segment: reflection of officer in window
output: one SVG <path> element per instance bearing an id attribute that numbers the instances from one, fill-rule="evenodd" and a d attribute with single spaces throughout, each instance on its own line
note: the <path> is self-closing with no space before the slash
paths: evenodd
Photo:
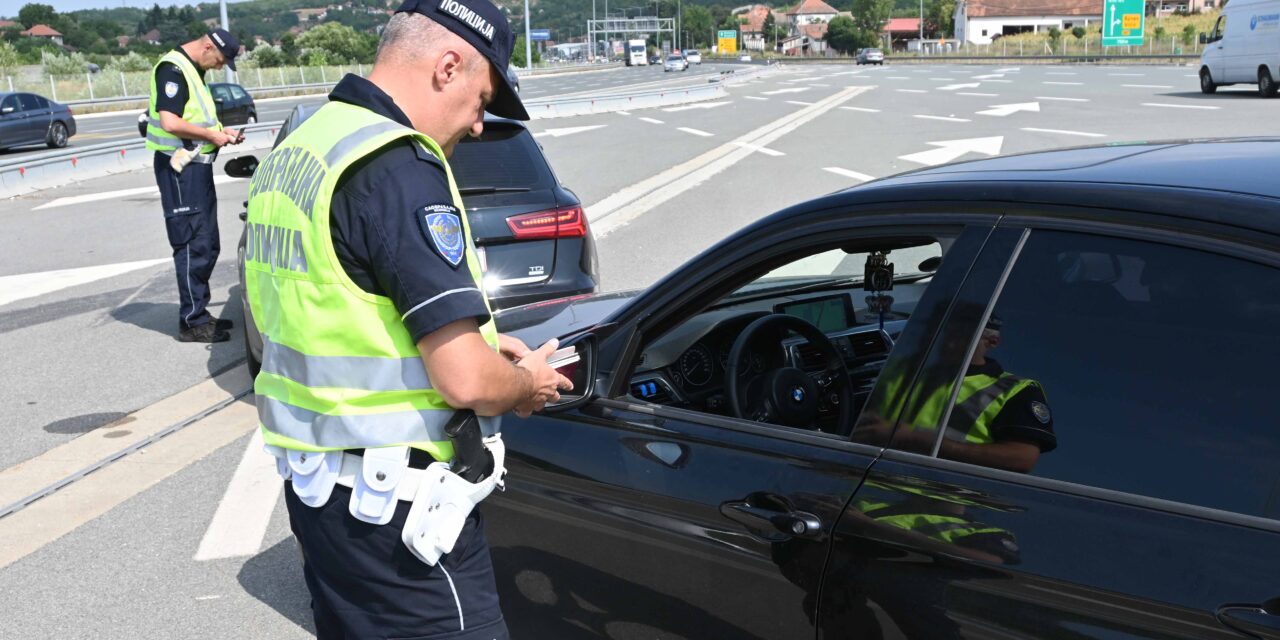
<path id="1" fill-rule="evenodd" d="M 945 458 L 990 467 L 1025 473 L 1033 469 L 1041 453 L 1053 450 L 1056 446 L 1051 413 L 1043 390 L 1038 382 L 1006 372 L 995 359 L 988 357 L 988 353 L 1000 345 L 1002 337 L 1002 322 L 993 316 L 984 329 L 971 359 L 950 417 L 938 456 Z"/>

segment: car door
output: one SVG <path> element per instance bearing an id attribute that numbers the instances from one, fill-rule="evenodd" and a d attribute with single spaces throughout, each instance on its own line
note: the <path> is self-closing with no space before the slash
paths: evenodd
<path id="1" fill-rule="evenodd" d="M 1230 82 L 1227 75 L 1227 60 L 1228 50 L 1226 46 L 1228 42 L 1225 37 L 1225 31 L 1228 15 L 1220 15 L 1217 20 L 1206 45 L 1203 61 L 1215 82 L 1222 83 Z"/>
<path id="2" fill-rule="evenodd" d="M 659 339 L 745 274 L 775 263 L 781 253 L 870 231 L 853 225 L 894 224 L 893 233 L 912 233 L 889 217 L 870 220 L 842 217 L 834 229 L 779 220 L 687 266 L 626 312 L 600 349 L 600 367 L 612 370 L 602 398 L 574 411 L 504 424 L 509 475 L 507 491 L 486 503 L 487 525 L 505 616 L 527 638 L 745 638 L 790 639 L 814 636 L 815 607 L 833 525 L 881 447 L 848 442 L 848 437 L 764 424 L 661 404 L 647 381 L 636 382 L 629 372 L 649 341 Z M 916 306 L 903 339 L 926 342 L 990 229 L 980 221 L 956 230 L 945 260 Z M 921 350 L 901 341 L 890 355 Z"/>
<path id="3" fill-rule="evenodd" d="M 10 94 L 0 101 L 0 145 L 7 147 L 29 143 L 29 136 L 26 120 L 27 115 L 24 111 L 17 94 Z"/>
<path id="4" fill-rule="evenodd" d="M 47 137 L 52 117 L 52 111 L 47 101 L 41 103 L 41 98 L 33 94 L 24 93 L 19 95 L 19 100 L 26 115 L 27 138 L 33 142 L 43 142 Z"/>
<path id="5" fill-rule="evenodd" d="M 230 125 L 240 124 L 240 116 L 228 87 L 222 84 L 210 85 L 210 91 L 215 103 L 215 107 L 218 119 L 224 126 Z"/>
<path id="6" fill-rule="evenodd" d="M 1216 240 L 1213 229 L 1181 234 L 1149 229 L 1009 218 L 977 261 L 900 414 L 890 449 L 872 468 L 837 528 L 821 603 L 823 638 L 1279 638 L 1280 630 L 1280 467 L 1280 437 L 1273 404 L 1280 318 L 1280 261 L 1273 250 Z M 971 413 L 960 398 L 981 354 L 1042 390 L 1041 406 L 1007 421 L 996 442 L 980 444 L 956 421 Z M 1001 458 L 983 447 L 999 444 L 1023 452 L 1027 443 L 1038 443 L 1031 457 Z M 951 400 L 946 413 L 931 410 L 929 397 Z"/>

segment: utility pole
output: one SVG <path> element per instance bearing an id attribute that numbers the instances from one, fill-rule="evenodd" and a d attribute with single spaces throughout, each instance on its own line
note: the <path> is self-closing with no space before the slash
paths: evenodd
<path id="1" fill-rule="evenodd" d="M 923 0 L 920 0 L 919 29 L 919 37 L 922 47 L 924 38 L 923 33 Z"/>
<path id="2" fill-rule="evenodd" d="M 524 5 L 525 21 L 526 69 L 531 71 L 533 62 L 531 55 L 530 26 L 530 13 L 528 0 L 525 0 Z"/>
<path id="3" fill-rule="evenodd" d="M 229 32 L 230 29 L 230 25 L 227 11 L 226 0 L 220 0 L 220 26 Z M 236 72 L 228 68 L 225 69 L 226 81 L 229 83 L 237 83 Z"/>

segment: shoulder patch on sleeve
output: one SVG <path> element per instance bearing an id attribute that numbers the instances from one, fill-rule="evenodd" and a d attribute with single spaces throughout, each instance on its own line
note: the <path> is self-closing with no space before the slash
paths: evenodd
<path id="1" fill-rule="evenodd" d="M 179 87 L 177 83 L 172 81 L 166 81 L 164 88 L 165 95 L 170 98 L 175 97 L 178 91 Z"/>
<path id="2" fill-rule="evenodd" d="M 437 253 L 452 267 L 456 269 L 464 257 L 466 244 L 459 212 L 456 207 L 448 203 L 424 205 L 415 212 L 425 237 Z"/>

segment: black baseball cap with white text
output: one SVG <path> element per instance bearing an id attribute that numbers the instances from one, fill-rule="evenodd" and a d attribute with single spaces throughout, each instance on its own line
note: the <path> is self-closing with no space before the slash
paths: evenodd
<path id="1" fill-rule="evenodd" d="M 225 58 L 226 64 L 232 71 L 236 70 L 234 59 L 239 53 L 241 48 L 241 44 L 231 33 L 224 29 L 218 28 L 209 31 L 208 36 Z"/>
<path id="2" fill-rule="evenodd" d="M 396 12 L 415 12 L 425 16 L 440 24 L 470 44 L 490 62 L 497 73 L 498 85 L 494 98 L 485 109 L 496 116 L 519 120 L 529 120 L 529 116 L 517 92 L 508 78 L 508 64 L 514 47 L 515 37 L 503 12 L 488 0 L 405 0 Z"/>

